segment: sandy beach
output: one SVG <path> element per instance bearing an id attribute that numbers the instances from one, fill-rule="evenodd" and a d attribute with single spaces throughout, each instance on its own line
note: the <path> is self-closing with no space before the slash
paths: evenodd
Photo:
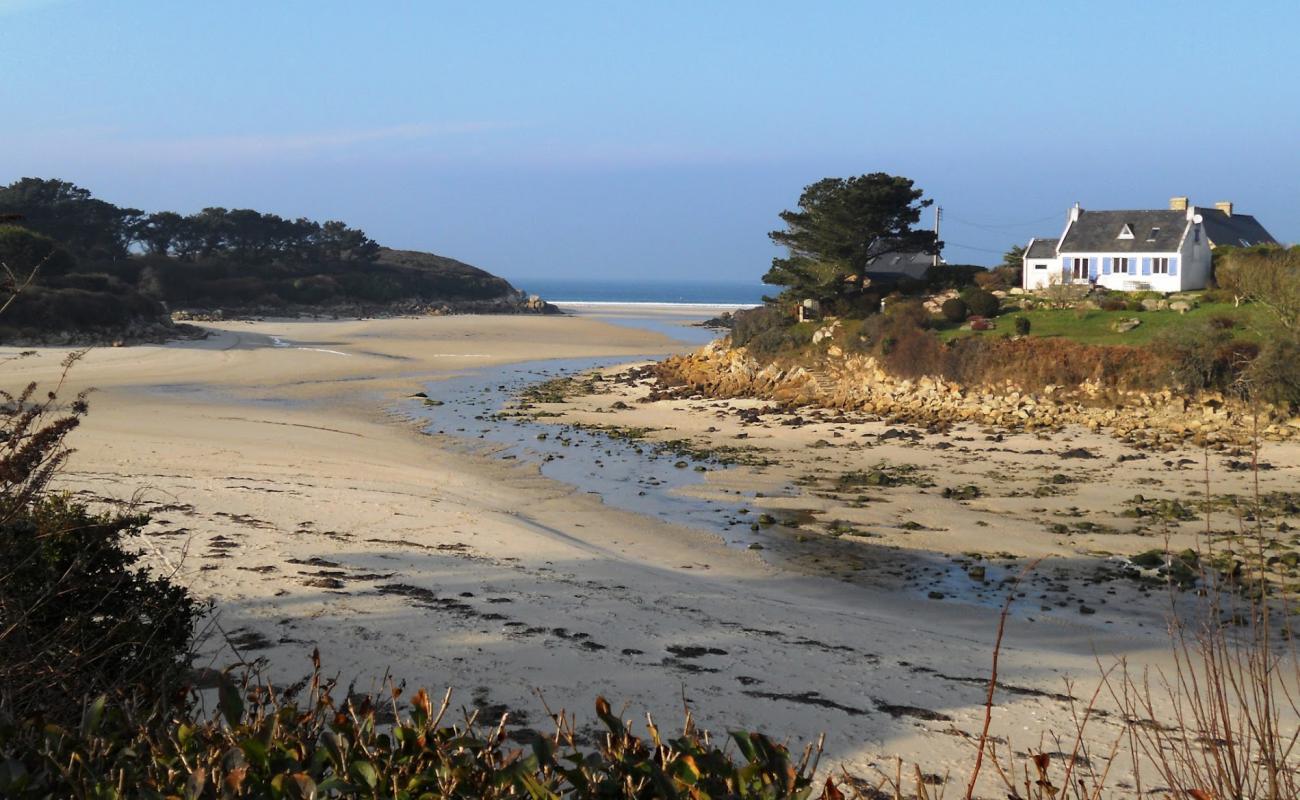
<path id="1" fill-rule="evenodd" d="M 1004 576 L 1043 556 L 1008 624 L 993 733 L 1014 750 L 1053 745 L 1040 737 L 1071 731 L 1066 679 L 1085 700 L 1096 684 L 1097 664 L 1122 655 L 1138 666 L 1167 664 L 1167 594 L 1128 580 L 1088 580 L 1127 556 L 1157 547 L 1190 547 L 1197 522 L 1170 525 L 1124 515 L 1148 499 L 1188 499 L 1204 488 L 1204 453 L 1193 451 L 1136 456 L 1114 440 L 1084 431 L 1011 437 L 974 429 L 935 434 L 836 415 L 758 413 L 757 402 L 686 399 L 638 403 L 649 387 L 615 367 L 596 393 L 527 409 L 561 432 L 570 424 L 641 429 L 644 444 L 688 439 L 698 454 L 731 446 L 742 463 L 725 469 L 701 455 L 696 482 L 676 492 L 718 508 L 715 526 L 688 526 L 607 505 L 596 494 L 546 477 L 535 460 L 507 457 L 465 426 L 435 434 L 441 410 L 410 395 L 467 371 L 538 359 L 589 358 L 641 361 L 685 346 L 661 333 L 588 317 L 455 317 L 354 321 L 274 321 L 217 323 L 206 341 L 93 351 L 71 372 L 65 392 L 96 388 L 61 486 L 90 502 L 131 501 L 154 517 L 140 541 L 155 569 L 171 573 L 216 605 L 205 663 L 262 662 L 269 678 L 282 683 L 304 675 L 313 647 L 344 682 L 375 689 L 388 673 L 412 686 L 452 687 L 459 706 L 509 712 L 519 727 L 549 728 L 545 707 L 577 714 L 581 730 L 593 730 L 592 702 L 602 694 L 634 720 L 647 711 L 668 728 L 679 722 L 684 701 L 704 728 L 759 728 L 801 743 L 826 733 L 827 763 L 858 773 L 922 757 L 926 772 L 964 774 L 974 754 Z M 51 349 L 6 366 L 7 384 L 55 379 L 64 350 Z M 1265 489 L 1295 486 L 1300 457 L 1294 444 L 1266 449 Z M 1215 493 L 1246 491 L 1248 476 L 1226 463 L 1243 456 L 1214 454 Z"/>

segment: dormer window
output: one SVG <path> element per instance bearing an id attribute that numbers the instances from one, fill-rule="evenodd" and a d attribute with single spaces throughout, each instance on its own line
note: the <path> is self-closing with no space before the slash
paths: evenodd
<path id="1" fill-rule="evenodd" d="M 1149 236 L 1147 237 L 1147 241 L 1156 241 L 1159 234 L 1160 229 L 1157 227 L 1153 227 L 1150 232 Z"/>
<path id="2" fill-rule="evenodd" d="M 1118 235 L 1117 239 L 1128 239 L 1130 240 L 1134 238 L 1134 234 L 1130 224 L 1125 224 Z"/>

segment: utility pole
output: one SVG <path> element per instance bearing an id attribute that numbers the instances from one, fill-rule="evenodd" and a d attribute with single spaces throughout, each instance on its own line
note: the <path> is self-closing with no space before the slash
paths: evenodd
<path id="1" fill-rule="evenodd" d="M 939 267 L 940 258 L 938 250 L 938 246 L 942 213 L 942 206 L 935 205 L 935 210 L 934 229 L 936 248 L 932 258 L 932 266 Z"/>

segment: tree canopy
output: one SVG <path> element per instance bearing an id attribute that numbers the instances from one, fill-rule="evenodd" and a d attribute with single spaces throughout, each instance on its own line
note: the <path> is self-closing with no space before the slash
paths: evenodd
<path id="1" fill-rule="evenodd" d="M 0 269 L 0 303 L 11 306 L 0 326 L 0 338 L 52 331 L 104 330 L 126 326 L 134 319 L 163 319 L 168 308 L 281 309 L 335 305 L 381 307 L 400 302 L 493 301 L 517 296 L 509 282 L 466 264 L 432 254 L 386 250 L 363 231 L 336 220 L 288 219 L 254 210 L 209 207 L 188 215 L 166 210 L 147 214 L 97 199 L 87 190 L 63 180 L 25 178 L 0 188 L 0 260 L 13 274 Z M 39 264 L 33 281 L 27 280 Z"/>
<path id="2" fill-rule="evenodd" d="M 800 197 L 797 209 L 779 213 L 786 228 L 769 233 L 772 242 L 787 249 L 787 256 L 774 258 L 770 270 L 762 277 L 765 283 L 784 287 L 793 297 L 835 302 L 862 290 L 867 266 L 875 259 L 894 252 L 937 252 L 939 244 L 933 231 L 915 229 L 923 209 L 932 204 L 910 179 L 879 172 L 850 178 L 826 178 L 806 187 Z"/>
<path id="3" fill-rule="evenodd" d="M 311 260 L 363 262 L 373 260 L 380 247 L 362 231 L 335 220 L 320 223 L 304 218 L 290 220 L 253 210 L 210 207 L 186 216 L 169 210 L 148 214 L 134 208 L 121 208 L 92 196 L 88 190 L 61 180 L 24 178 L 0 189 L 0 215 L 12 214 L 21 218 L 20 224 L 60 242 L 79 260 L 96 262 L 128 259 L 133 250 L 191 261 L 216 257 L 262 262 L 275 259 L 301 262 Z"/>
<path id="4" fill-rule="evenodd" d="M 1248 300 L 1268 310 L 1279 325 L 1288 331 L 1300 331 L 1300 245 L 1289 248 L 1269 245 L 1246 248 L 1218 248 L 1215 253 L 1214 265 L 1215 279 L 1220 287 L 1233 293 L 1239 300 Z"/>

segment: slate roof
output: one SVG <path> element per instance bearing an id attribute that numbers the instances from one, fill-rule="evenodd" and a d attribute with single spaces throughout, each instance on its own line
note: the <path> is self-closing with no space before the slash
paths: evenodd
<path id="1" fill-rule="evenodd" d="M 932 266 L 934 258 L 933 254 L 921 252 L 900 252 L 887 254 L 872 259 L 868 264 L 865 271 L 869 276 L 876 278 L 891 278 L 896 279 L 905 277 L 919 280 L 924 278 L 926 271 Z"/>
<path id="2" fill-rule="evenodd" d="M 1094 211 L 1082 210 L 1078 219 L 1069 228 L 1060 245 L 1060 252 L 1113 252 L 1118 253 L 1171 252 L 1179 249 L 1188 222 L 1185 211 L 1160 210 L 1156 211 L 1144 210 Z M 1124 240 L 1118 236 L 1126 224 L 1132 228 L 1133 238 Z"/>
<path id="3" fill-rule="evenodd" d="M 1032 239 L 1025 253 L 1025 258 L 1038 259 L 1054 258 L 1057 254 L 1057 247 L 1060 241 L 1059 237 L 1047 237 L 1037 238 Z"/>
<path id="4" fill-rule="evenodd" d="M 1216 208 L 1204 208 L 1197 205 L 1196 212 L 1202 216 L 1204 228 L 1209 241 L 1217 246 L 1247 246 L 1261 244 L 1277 244 L 1277 242 L 1253 216 L 1235 213 L 1230 216 Z"/>

